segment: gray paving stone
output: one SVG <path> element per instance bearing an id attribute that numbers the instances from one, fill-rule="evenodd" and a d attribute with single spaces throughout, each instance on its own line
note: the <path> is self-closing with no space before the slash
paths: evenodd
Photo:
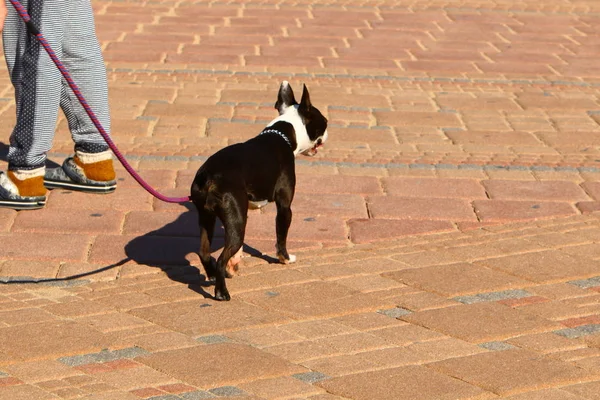
<path id="1" fill-rule="evenodd" d="M 519 289 L 517 290 L 509 290 L 494 292 L 482 293 L 474 295 L 466 296 L 457 296 L 452 299 L 465 304 L 472 304 L 482 302 L 487 302 L 498 301 L 508 299 L 516 299 L 533 296 L 532 294 L 524 290 Z"/>
<path id="2" fill-rule="evenodd" d="M 600 286 L 600 276 L 595 276 L 597 277 L 594 277 L 582 280 L 569 281 L 568 283 L 579 287 L 585 289 Z"/>
<path id="3" fill-rule="evenodd" d="M 516 346 L 503 342 L 486 342 L 488 343 L 483 343 L 479 344 L 479 347 L 494 351 L 499 351 L 508 350 L 516 348 Z"/>
<path id="4" fill-rule="evenodd" d="M 600 324 L 591 324 L 589 325 L 585 325 L 574 328 L 571 328 L 554 331 L 554 333 L 567 338 L 571 339 L 575 339 L 581 337 L 586 336 L 600 332 Z"/>
<path id="5" fill-rule="evenodd" d="M 204 399 L 215 398 L 216 396 L 206 391 L 192 391 L 194 392 L 190 392 L 184 393 L 179 395 L 180 398 L 184 400 L 199 400 Z"/>
<path id="6" fill-rule="evenodd" d="M 127 348 L 113 351 L 114 354 L 120 358 L 126 358 L 131 359 L 140 356 L 149 354 L 149 352 L 144 349 L 140 347 L 135 346 L 133 347 Z"/>
<path id="7" fill-rule="evenodd" d="M 385 315 L 392 318 L 398 318 L 412 313 L 412 311 L 399 307 L 395 307 L 395 308 L 383 310 L 379 310 L 378 313 Z"/>
<path id="8" fill-rule="evenodd" d="M 131 359 L 143 355 L 149 354 L 147 351 L 139 347 L 132 347 L 113 351 L 107 350 L 103 350 L 99 352 L 82 355 L 71 356 L 59 358 L 58 361 L 64 364 L 72 367 L 82 365 L 94 363 L 100 363 L 112 361 L 120 359 Z"/>
<path id="9" fill-rule="evenodd" d="M 221 335 L 207 335 L 209 336 L 204 336 L 196 338 L 197 341 L 200 342 L 208 344 L 213 344 L 227 342 L 231 340 L 225 336 Z"/>
<path id="10" fill-rule="evenodd" d="M 330 376 L 324 374 L 319 372 L 313 371 L 310 372 L 302 373 L 292 375 L 294 378 L 310 384 L 314 383 L 328 379 L 330 379 Z"/>
<path id="11" fill-rule="evenodd" d="M 220 397 L 233 396 L 242 396 L 247 394 L 247 393 L 240 389 L 234 386 L 222 386 L 224 387 L 220 387 L 209 390 L 209 392 L 215 395 Z"/>
<path id="12" fill-rule="evenodd" d="M 59 358 L 58 361 L 66 365 L 73 367 L 89 364 L 97 362 L 93 356 L 91 355 L 76 355 L 78 356 L 73 356 L 63 357 Z"/>

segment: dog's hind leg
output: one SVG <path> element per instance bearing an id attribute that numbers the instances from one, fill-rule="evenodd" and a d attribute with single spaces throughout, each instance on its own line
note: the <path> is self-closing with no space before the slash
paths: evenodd
<path id="1" fill-rule="evenodd" d="M 215 298 L 218 300 L 230 300 L 230 296 L 226 286 L 225 279 L 228 275 L 227 267 L 231 260 L 237 256 L 243 245 L 247 220 L 248 203 L 245 192 L 224 195 L 222 207 L 217 214 L 223 223 L 225 231 L 225 241 L 223 250 L 217 261 L 217 266 L 215 288 Z"/>
<path id="2" fill-rule="evenodd" d="M 291 225 L 292 217 L 291 203 L 293 194 L 291 194 L 287 191 L 280 190 L 275 196 L 275 200 L 277 208 L 276 223 L 276 233 L 277 241 L 276 246 L 277 256 L 280 262 L 284 264 L 292 263 L 296 261 L 296 256 L 288 254 L 287 247 L 287 238 L 290 225 Z"/>
<path id="3" fill-rule="evenodd" d="M 216 216 L 213 212 L 202 209 L 204 208 L 199 208 L 200 245 L 199 257 L 204 268 L 208 279 L 214 279 L 216 276 L 216 266 L 211 256 L 211 245 L 213 237 L 215 224 L 216 220 Z"/>

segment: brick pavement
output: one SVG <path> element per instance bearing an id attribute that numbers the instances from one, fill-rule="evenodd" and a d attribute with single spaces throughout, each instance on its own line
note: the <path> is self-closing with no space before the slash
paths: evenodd
<path id="1" fill-rule="evenodd" d="M 107 197 L 63 191 L 52 191 L 45 210 L 30 212 L 0 211 L 0 399 L 197 399 L 210 397 L 348 399 L 597 399 L 600 386 L 600 219 L 600 121 L 598 57 L 600 4 L 591 0 L 514 1 L 506 0 L 379 2 L 350 1 L 279 3 L 267 1 L 198 2 L 161 0 L 144 2 L 94 0 L 98 31 L 108 66 L 115 142 L 147 180 L 166 194 L 186 195 L 197 167 L 215 150 L 255 135 L 274 115 L 272 107 L 280 80 L 308 84 L 313 100 L 330 119 L 330 140 L 315 158 L 298 158 L 298 185 L 289 244 L 300 260 L 292 267 L 271 264 L 259 257 L 244 257 L 241 274 L 230 281 L 231 303 L 216 303 L 209 298 L 213 290 L 198 270 L 198 229 L 193 208 L 157 202 L 120 169 L 118 191 Z M 274 208 L 250 212 L 246 250 L 274 255 Z M 6 69 L 0 75 L 0 167 L 4 167 L 14 105 Z M 60 119 L 51 159 L 58 162 L 73 149 L 65 122 Z"/>

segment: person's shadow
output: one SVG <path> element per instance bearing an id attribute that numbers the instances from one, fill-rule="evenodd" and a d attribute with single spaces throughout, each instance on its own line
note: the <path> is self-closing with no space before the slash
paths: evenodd
<path id="1" fill-rule="evenodd" d="M 215 298 L 204 289 L 214 283 L 206 278 L 202 265 L 196 255 L 200 247 L 200 231 L 197 211 L 191 202 L 182 204 L 186 210 L 173 221 L 160 228 L 135 238 L 130 241 L 125 247 L 126 258 L 115 263 L 95 270 L 71 276 L 60 278 L 22 279 L 13 279 L 4 276 L 0 281 L 3 284 L 43 283 L 64 282 L 87 277 L 105 271 L 122 266 L 130 261 L 153 268 L 160 268 L 171 280 L 187 285 L 189 289 L 194 291 L 206 298 Z M 222 248 L 223 244 L 224 231 L 221 222 L 217 220 L 215 228 L 211 252 L 214 252 Z M 253 257 L 257 257 L 275 264 L 278 260 L 263 253 L 245 243 L 243 251 Z M 189 258 L 197 260 L 193 266 Z"/>

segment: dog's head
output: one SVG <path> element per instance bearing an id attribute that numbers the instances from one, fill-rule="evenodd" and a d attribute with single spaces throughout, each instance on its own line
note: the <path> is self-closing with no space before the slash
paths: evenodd
<path id="1" fill-rule="evenodd" d="M 294 127 L 297 146 L 294 150 L 294 155 L 301 154 L 313 156 L 317 153 L 317 149 L 326 141 L 328 136 L 327 129 L 327 120 L 318 109 L 311 104 L 309 93 L 304 84 L 302 96 L 300 103 L 296 101 L 291 87 L 287 81 L 283 81 L 280 87 L 277 101 L 274 106 L 279 112 L 280 116 L 274 121 L 284 121 L 290 123 Z"/>

